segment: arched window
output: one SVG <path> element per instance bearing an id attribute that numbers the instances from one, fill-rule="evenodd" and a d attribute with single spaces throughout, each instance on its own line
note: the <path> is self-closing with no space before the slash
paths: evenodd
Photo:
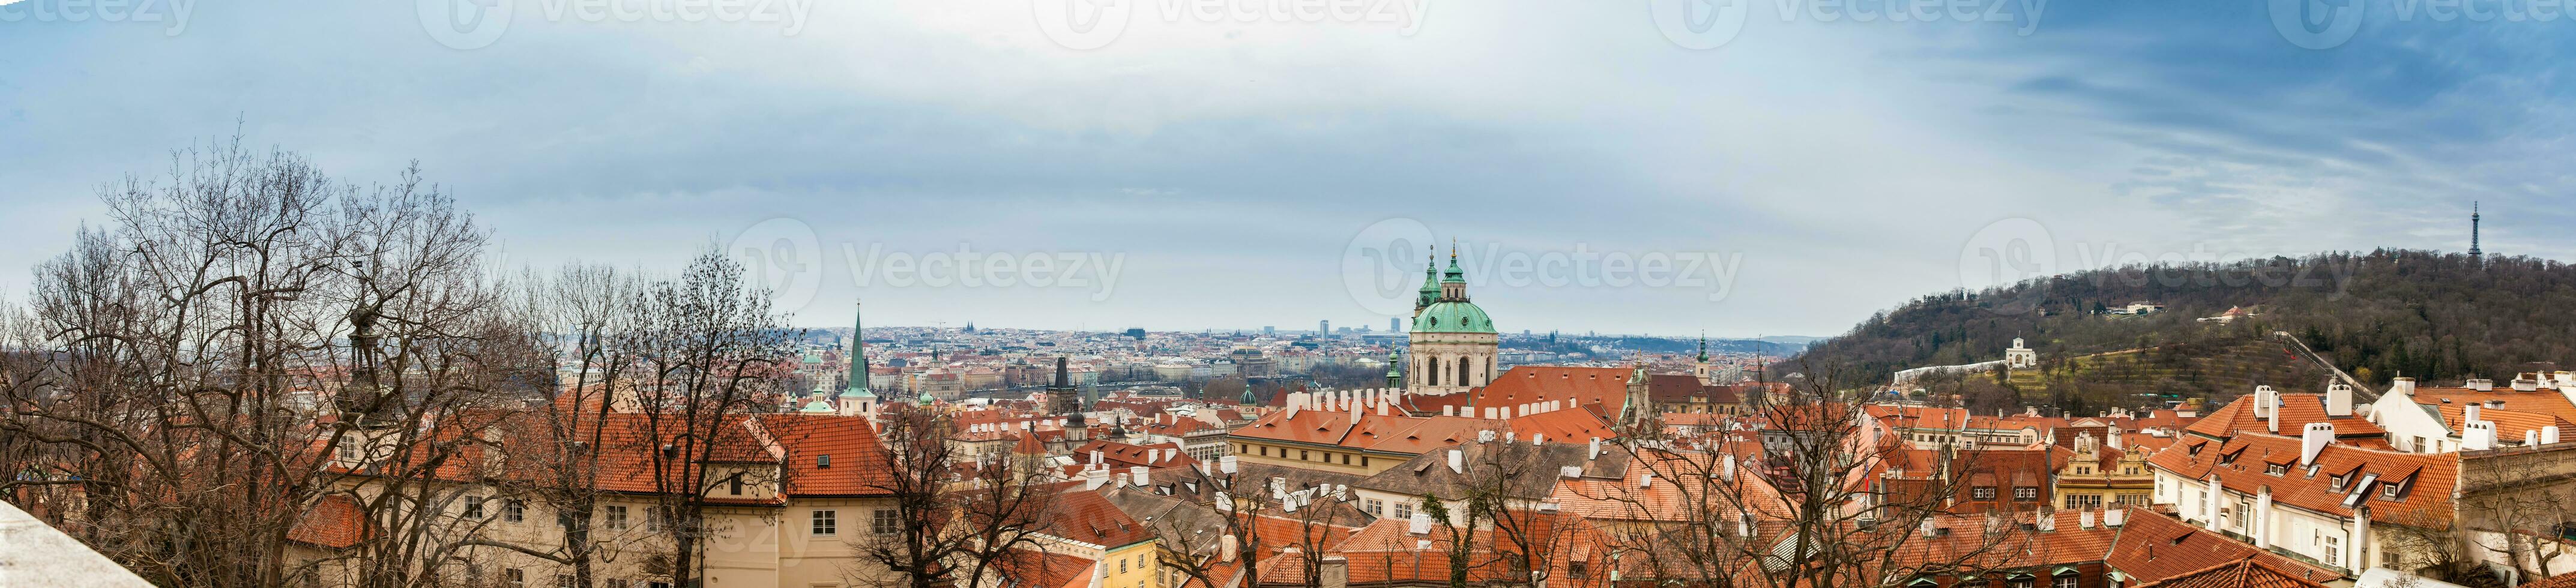
<path id="1" fill-rule="evenodd" d="M 1458 364 L 1459 381 L 1456 384 L 1463 386 L 1468 384 L 1466 381 L 1468 374 L 1474 373 L 1471 367 L 1471 359 L 1466 357 L 1460 357 Z"/>

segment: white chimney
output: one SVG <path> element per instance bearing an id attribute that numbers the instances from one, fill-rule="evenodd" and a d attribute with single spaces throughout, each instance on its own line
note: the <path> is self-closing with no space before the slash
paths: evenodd
<path id="1" fill-rule="evenodd" d="M 2481 391 L 2493 391 L 2492 379 L 2476 378 L 2466 380 L 2464 386 L 2471 389 Z"/>
<path id="2" fill-rule="evenodd" d="M 2463 411 L 2464 422 L 2473 422 L 2482 421 L 2480 411 L 2482 406 L 2476 403 L 2469 403 L 2464 406 Z"/>
<path id="3" fill-rule="evenodd" d="M 1563 466 L 1560 471 L 1560 475 L 1565 478 L 1581 478 L 1582 468 L 1578 466 Z"/>
<path id="4" fill-rule="evenodd" d="M 1429 514 L 1421 512 L 1414 512 L 1408 522 L 1408 532 L 1415 535 L 1427 535 L 1433 522 Z"/>
<path id="5" fill-rule="evenodd" d="M 1094 464 L 1102 463 L 1102 456 L 1101 451 L 1096 449 L 1089 451 L 1089 463 Z"/>
<path id="6" fill-rule="evenodd" d="M 2093 512 L 2089 510 L 2085 510 L 2080 513 L 2079 518 L 2079 529 L 2092 529 L 2096 520 Z"/>
<path id="7" fill-rule="evenodd" d="M 1237 456 L 1228 455 L 1219 458 L 1219 472 L 1226 474 L 1235 474 L 1238 470 Z"/>
<path id="8" fill-rule="evenodd" d="M 2522 377 L 2518 374 L 2516 378 L 2511 383 L 2512 389 L 2518 391 L 2528 392 L 2537 390 L 2537 382 L 2533 379 Z"/>
<path id="9" fill-rule="evenodd" d="M 2560 430 L 2555 425 L 2550 426 L 2545 426 L 2540 429 L 2539 442 L 2544 445 L 2560 443 Z"/>
<path id="10" fill-rule="evenodd" d="M 1919 526 L 1921 535 L 1925 537 L 1931 537 L 1935 536 L 1935 521 L 1931 518 L 1927 517 L 1921 521 Z"/>
<path id="11" fill-rule="evenodd" d="M 2353 390 L 2351 386 L 2340 383 L 2329 386 L 2325 401 L 2326 415 L 2333 417 L 2351 416 L 2353 409 Z"/>
<path id="12" fill-rule="evenodd" d="M 2539 444 L 2538 430 L 2526 430 L 2523 442 L 2523 446 L 2535 446 Z"/>
<path id="13" fill-rule="evenodd" d="M 1087 469 L 1082 472 L 1083 481 L 1085 490 L 1097 490 L 1107 482 L 1107 472 L 1104 470 Z"/>
<path id="14" fill-rule="evenodd" d="M 1129 476 L 1125 473 L 1117 473 L 1112 476 L 1111 482 L 1114 487 L 1124 487 L 1129 485 Z"/>
<path id="15" fill-rule="evenodd" d="M 2034 511 L 2036 529 L 2040 531 L 2054 531 L 2054 518 L 2050 513 Z M 2089 511 L 2084 514 L 2089 516 L 2090 515 Z"/>
<path id="16" fill-rule="evenodd" d="M 2273 388 L 2267 385 L 2258 385 L 2254 392 L 2254 411 L 2257 418 L 2269 418 L 2273 416 L 2273 398 L 2277 393 Z"/>
<path id="17" fill-rule="evenodd" d="M 2125 508 L 2116 508 L 2105 511 L 2103 518 L 2103 523 L 2105 527 L 2118 527 L 2123 526 L 2125 515 Z"/>
<path id="18" fill-rule="evenodd" d="M 1646 472 L 1639 477 L 1638 488 L 1646 488 L 1652 485 L 1654 478 L 1654 474 L 1651 472 Z"/>
<path id="19" fill-rule="evenodd" d="M 1536 446 L 1542 446 L 1545 441 L 1545 434 L 1533 434 L 1530 440 L 1531 445 Z"/>
<path id="20" fill-rule="evenodd" d="M 1736 457 L 1732 454 L 1728 454 L 1724 456 L 1721 468 L 1721 476 L 1724 481 L 1733 482 L 1734 474 L 1736 467 Z"/>
<path id="21" fill-rule="evenodd" d="M 2312 423 L 2307 425 L 2302 433 L 2301 442 L 2301 466 L 2313 464 L 2316 458 L 2327 444 L 2331 443 L 2335 436 L 2335 432 L 2332 423 Z"/>
<path id="22" fill-rule="evenodd" d="M 2397 377 L 2392 380 L 2389 392 L 2392 394 L 2411 395 L 2415 388 L 2415 380 L 2410 377 Z"/>
<path id="23" fill-rule="evenodd" d="M 1233 534 L 1222 535 L 1220 546 L 1220 561 L 1227 562 L 1233 562 L 1238 557 L 1239 549 L 1239 539 Z"/>
<path id="24" fill-rule="evenodd" d="M 1602 451 L 1602 439 L 1598 437 L 1591 437 L 1589 444 L 1589 453 L 1586 460 L 1597 459 Z"/>
<path id="25" fill-rule="evenodd" d="M 1465 465 L 1463 451 L 1456 449 L 1448 450 L 1447 461 L 1448 467 L 1453 470 L 1453 473 L 1463 474 Z"/>
<path id="26" fill-rule="evenodd" d="M 1453 405 L 1444 405 L 1442 408 L 1442 416 L 1456 416 L 1455 413 L 1456 407 Z"/>
<path id="27" fill-rule="evenodd" d="M 2483 421 L 2471 421 L 2466 424 L 2462 433 L 2463 441 L 2462 450 L 2484 450 L 2493 449 L 2496 438 L 2494 423 Z"/>

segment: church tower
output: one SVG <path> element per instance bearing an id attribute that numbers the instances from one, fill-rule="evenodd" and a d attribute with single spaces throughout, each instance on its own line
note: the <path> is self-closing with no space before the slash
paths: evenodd
<path id="1" fill-rule="evenodd" d="M 1713 384 L 1713 376 L 1709 357 L 1707 353 L 1704 333 L 1699 337 L 1698 348 L 1698 354 L 1694 365 L 1693 374 L 1703 386 Z"/>
<path id="2" fill-rule="evenodd" d="M 1650 421 L 1657 413 L 1649 393 L 1649 377 L 1643 360 L 1634 364 L 1630 378 L 1626 383 L 1625 397 L 1622 410 L 1621 426 L 1629 430 L 1631 434 L 1637 434 L 1643 427 L 1651 425 Z"/>
<path id="3" fill-rule="evenodd" d="M 1407 389 L 1410 393 L 1440 395 L 1465 392 L 1484 385 L 1497 377 L 1498 334 L 1486 313 L 1470 300 L 1454 243 L 1450 263 L 1436 283 L 1426 282 L 1425 293 L 1433 297 L 1416 311 L 1409 336 L 1412 361 Z M 1431 276 L 1432 268 L 1426 267 L 1426 275 Z"/>
<path id="4" fill-rule="evenodd" d="M 838 396 L 838 414 L 845 416 L 864 416 L 872 419 L 876 416 L 879 399 L 869 387 L 869 372 L 864 350 L 863 320 L 858 315 L 861 306 L 854 303 L 854 320 L 846 387 Z"/>

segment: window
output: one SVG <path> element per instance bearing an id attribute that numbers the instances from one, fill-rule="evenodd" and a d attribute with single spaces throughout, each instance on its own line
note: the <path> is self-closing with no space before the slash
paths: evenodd
<path id="1" fill-rule="evenodd" d="M 837 512 L 833 510 L 823 510 L 819 509 L 811 512 L 810 532 L 814 536 L 833 536 L 837 534 Z"/>
<path id="2" fill-rule="evenodd" d="M 2384 483 L 2380 485 L 2380 494 L 2382 499 L 2389 500 L 2398 500 L 2401 489 L 2399 485 L 2394 483 Z"/>
<path id="3" fill-rule="evenodd" d="M 878 535 L 891 535 L 897 533 L 900 528 L 897 509 L 876 509 L 871 512 L 871 531 Z"/>
<path id="4" fill-rule="evenodd" d="M 1410 520 L 1413 514 L 1413 504 L 1408 501 L 1396 501 L 1393 506 L 1393 518 L 1406 520 Z"/>
<path id="5" fill-rule="evenodd" d="M 1988 486 L 1973 487 L 1971 493 L 1971 498 L 1977 500 L 1991 500 L 1995 498 L 1995 488 Z"/>
<path id="6" fill-rule="evenodd" d="M 503 578 L 506 585 L 512 588 L 522 588 L 526 587 L 525 571 L 519 568 L 506 568 L 503 572 Z"/>
<path id="7" fill-rule="evenodd" d="M 1368 514 L 1381 517 L 1385 516 L 1384 501 L 1377 499 L 1365 499 L 1363 509 Z"/>
<path id="8" fill-rule="evenodd" d="M 739 495 L 743 494 L 744 484 L 741 474 L 735 474 L 729 478 L 728 482 L 730 495 Z"/>
<path id="9" fill-rule="evenodd" d="M 1304 461 L 1310 460 L 1309 452 L 1305 450 L 1299 450 L 1299 460 Z"/>
<path id="10" fill-rule="evenodd" d="M 2325 556 L 2324 561 L 2329 562 L 2342 562 L 2341 550 L 2342 551 L 2340 536 L 2336 535 L 2324 535 L 2324 541 L 2325 546 L 2324 550 Z"/>
<path id="11" fill-rule="evenodd" d="M 657 506 L 648 510 L 647 529 L 652 532 L 663 532 L 668 530 L 670 526 L 670 512 L 665 508 Z"/>
<path id="12" fill-rule="evenodd" d="M 621 505 L 609 505 L 604 508 L 605 527 L 612 530 L 625 530 L 628 525 L 628 507 Z"/>
<path id="13" fill-rule="evenodd" d="M 359 462 L 363 457 L 359 438 L 349 437 L 344 439 L 337 447 L 338 456 L 340 460 L 351 462 Z"/>
<path id="14" fill-rule="evenodd" d="M 2346 487 L 2346 477 L 2342 475 L 2335 475 L 2330 477 L 2330 491 L 2339 493 L 2344 491 Z"/>
<path id="15" fill-rule="evenodd" d="M 2053 578 L 2051 588 L 2078 588 L 2077 576 L 2071 573 L 2063 575 L 2060 575 Z"/>
<path id="16" fill-rule="evenodd" d="M 2015 501 L 2024 502 L 2034 501 L 2038 499 L 2038 488 L 2030 486 L 2023 486 L 2014 488 L 2014 497 Z"/>
<path id="17" fill-rule="evenodd" d="M 2287 472 L 2287 464 L 2268 464 L 2264 473 L 2274 476 L 2284 476 Z"/>
<path id="18" fill-rule="evenodd" d="M 2067 509 L 2097 508 L 2102 506 L 2102 495 L 2070 495 L 2064 500 Z"/>
<path id="19" fill-rule="evenodd" d="M 2019 579 L 2012 579 L 2007 581 L 2008 588 L 2033 588 L 2035 580 L 2028 578 L 2021 578 Z"/>
<path id="20" fill-rule="evenodd" d="M 1587 562 L 1578 561 L 1568 562 L 1567 573 L 1570 578 L 1579 580 L 1588 578 L 1588 566 Z"/>
<path id="21" fill-rule="evenodd" d="M 526 503 L 524 499 L 505 499 L 503 507 L 503 517 L 506 522 L 513 523 L 521 523 L 525 521 Z"/>
<path id="22" fill-rule="evenodd" d="M 1129 561 L 1123 558 L 1118 560 L 1118 569 L 1121 574 L 1129 572 Z"/>
<path id="23" fill-rule="evenodd" d="M 485 518 L 484 505 L 485 498 L 480 496 L 468 496 L 464 498 L 464 507 L 463 517 L 470 519 L 480 519 Z"/>
<path id="24" fill-rule="evenodd" d="M 576 580 L 575 576 L 568 574 L 558 574 L 556 577 L 556 584 L 557 588 L 576 588 Z"/>

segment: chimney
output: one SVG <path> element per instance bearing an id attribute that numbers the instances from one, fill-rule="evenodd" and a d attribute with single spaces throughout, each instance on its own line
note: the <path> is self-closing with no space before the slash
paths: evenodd
<path id="1" fill-rule="evenodd" d="M 2093 512 L 2089 510 L 2085 510 L 2080 513 L 2079 518 L 2079 529 L 2093 529 L 2095 521 L 2095 516 Z"/>
<path id="2" fill-rule="evenodd" d="M 1349 561 L 1342 555 L 1329 555 L 1324 557 L 1319 566 L 1320 580 L 1320 588 L 1349 588 Z"/>
<path id="3" fill-rule="evenodd" d="M 1219 471 L 1224 474 L 1235 474 L 1238 470 L 1238 465 L 1237 456 L 1228 455 L 1219 458 Z"/>
<path id="4" fill-rule="evenodd" d="M 2540 429 L 2539 439 L 2540 443 L 2544 445 L 2555 444 L 2560 442 L 2560 430 L 2555 425 L 2545 426 Z"/>
<path id="5" fill-rule="evenodd" d="M 1531 446 L 1542 446 L 1545 441 L 1545 434 L 1533 434 L 1530 440 Z"/>
<path id="6" fill-rule="evenodd" d="M 1582 468 L 1578 466 L 1563 466 L 1560 470 L 1561 477 L 1572 479 L 1581 477 L 1582 472 Z"/>
<path id="7" fill-rule="evenodd" d="M 1455 473 L 1464 474 L 1464 458 L 1462 450 L 1454 449 L 1450 449 L 1447 455 L 1447 465 Z"/>
<path id="8" fill-rule="evenodd" d="M 2046 512 L 2034 511 L 2035 521 L 2035 526 L 2038 531 L 2054 531 L 2054 516 L 2050 513 Z M 2089 516 L 2089 511 L 2084 514 Z"/>
<path id="9" fill-rule="evenodd" d="M 1111 476 L 1111 486 L 1114 488 L 1124 487 L 1129 485 L 1129 475 L 1125 473 L 1116 473 Z"/>
<path id="10" fill-rule="evenodd" d="M 2482 404 L 2470 403 L 2463 406 L 2463 420 L 2466 422 L 2474 422 L 2482 420 L 2480 415 Z"/>
<path id="11" fill-rule="evenodd" d="M 2125 508 L 2116 508 L 2105 511 L 2103 518 L 2103 523 L 2105 527 L 2119 527 L 2123 526 L 2125 515 Z"/>
<path id="12" fill-rule="evenodd" d="M 1736 467 L 1736 457 L 1732 454 L 1728 454 L 1723 457 L 1721 469 L 1721 476 L 1723 481 L 1732 482 L 1734 478 L 1734 474 Z"/>
<path id="13" fill-rule="evenodd" d="M 2415 380 L 2410 377 L 2397 377 L 2393 379 L 2389 390 L 2391 394 L 2411 395 L 2415 388 Z"/>
<path id="14" fill-rule="evenodd" d="M 2511 383 L 2512 390 L 2527 392 L 2538 390 L 2537 383 L 2534 379 L 2517 374 L 2517 376 Z"/>
<path id="15" fill-rule="evenodd" d="M 1455 416 L 1456 408 L 1454 405 L 1444 405 L 1442 408 L 1442 416 Z"/>
<path id="16" fill-rule="evenodd" d="M 1106 470 L 1088 469 L 1082 471 L 1082 476 L 1085 490 L 1097 490 L 1107 482 L 1107 474 Z"/>
<path id="17" fill-rule="evenodd" d="M 2483 421 L 2471 421 L 2466 424 L 2462 433 L 2463 442 L 2461 449 L 2466 450 L 2484 450 L 2493 449 L 2496 441 L 2495 423 Z M 2475 409 L 2474 404 L 2470 408 Z"/>
<path id="18" fill-rule="evenodd" d="M 2464 386 L 2474 390 L 2483 391 L 2493 391 L 2492 379 L 2476 378 L 2465 380 Z"/>
<path id="19" fill-rule="evenodd" d="M 2301 466 L 2313 464 L 2316 458 L 2327 444 L 2331 443 L 2335 436 L 2335 432 L 2332 423 L 2313 423 L 2306 425 L 2301 438 Z"/>
<path id="20" fill-rule="evenodd" d="M 1586 460 L 1597 459 L 1602 452 L 1602 446 L 1603 440 L 1597 436 L 1590 438 L 1589 452 Z"/>
<path id="21" fill-rule="evenodd" d="M 2329 386 L 2325 401 L 2326 414 L 2331 417 L 2343 417 L 2352 415 L 2353 407 L 2353 391 L 2350 385 L 2338 383 Z"/>
<path id="22" fill-rule="evenodd" d="M 1222 535 L 1220 546 L 1220 562 L 1233 562 L 1238 557 L 1239 549 L 1239 539 L 1233 534 Z"/>
<path id="23" fill-rule="evenodd" d="M 1146 486 L 1150 485 L 1148 468 L 1144 466 L 1135 466 L 1130 468 L 1130 477 L 1134 484 L 1140 486 Z"/>
<path id="24" fill-rule="evenodd" d="M 1408 522 L 1408 533 L 1415 535 L 1427 535 L 1433 522 L 1429 514 L 1421 512 L 1415 512 Z"/>

